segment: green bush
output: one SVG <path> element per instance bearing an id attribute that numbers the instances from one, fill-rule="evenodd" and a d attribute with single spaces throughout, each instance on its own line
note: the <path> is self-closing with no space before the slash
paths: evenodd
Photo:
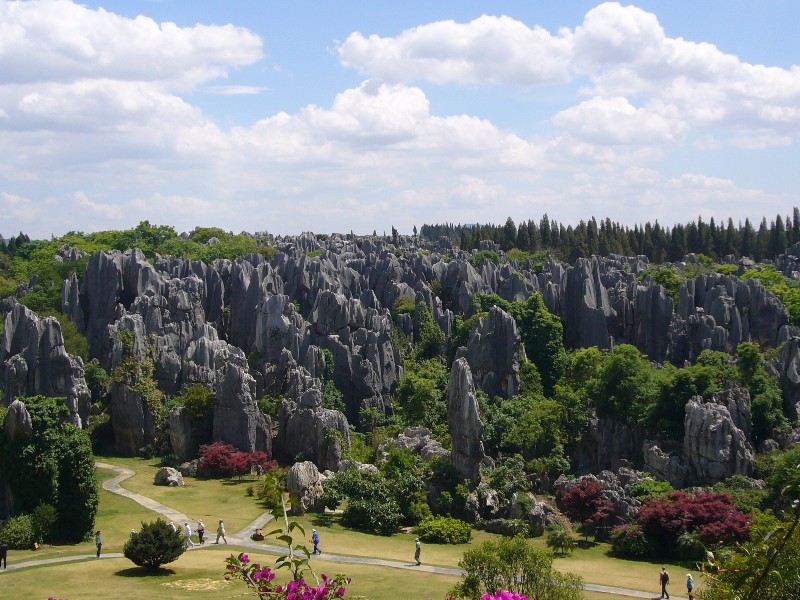
<path id="1" fill-rule="evenodd" d="M 611 537 L 612 553 L 620 557 L 635 558 L 640 558 L 647 555 L 650 548 L 643 531 L 636 524 L 629 524 L 616 527 L 612 530 Z"/>
<path id="2" fill-rule="evenodd" d="M 648 497 L 657 497 L 665 495 L 674 490 L 673 486 L 669 482 L 657 480 L 652 478 L 648 478 L 642 480 L 633 486 L 631 490 L 631 495 L 635 498 L 641 501 Z"/>
<path id="3" fill-rule="evenodd" d="M 565 555 L 571 551 L 575 545 L 575 540 L 572 533 L 565 527 L 559 524 L 554 524 L 547 527 L 546 534 L 546 544 L 548 548 Z"/>
<path id="4" fill-rule="evenodd" d="M 159 518 L 155 521 L 148 523 L 142 522 L 140 531 L 132 533 L 130 537 L 123 547 L 123 555 L 135 564 L 148 570 L 157 570 L 164 564 L 170 563 L 178 559 L 184 551 L 184 542 L 183 537 L 179 531 L 173 531 L 165 521 Z"/>
<path id="5" fill-rule="evenodd" d="M 495 264 L 499 264 L 499 257 L 497 253 L 492 251 L 487 250 L 483 250 L 477 252 L 468 258 L 468 262 L 476 269 L 480 268 L 484 261 L 487 260 Z"/>
<path id="6" fill-rule="evenodd" d="M 265 506 L 269 508 L 275 508 L 281 505 L 282 490 L 276 477 L 271 473 L 267 473 L 261 482 L 257 487 L 257 498 L 264 503 Z"/>
<path id="7" fill-rule="evenodd" d="M 25 514 L 10 518 L 5 522 L 0 532 L 0 539 L 5 540 L 10 549 L 21 550 L 31 550 L 36 539 L 32 518 L 31 515 Z"/>
<path id="8" fill-rule="evenodd" d="M 53 505 L 45 503 L 40 503 L 34 510 L 31 515 L 32 524 L 36 541 L 40 542 L 49 541 L 53 526 L 57 522 L 58 516 L 57 510 Z"/>
<path id="9" fill-rule="evenodd" d="M 435 516 L 427 519 L 421 522 L 416 528 L 416 532 L 422 540 L 429 543 L 450 544 L 460 544 L 469 542 L 471 538 L 471 528 L 470 524 L 455 518 L 442 516 Z"/>

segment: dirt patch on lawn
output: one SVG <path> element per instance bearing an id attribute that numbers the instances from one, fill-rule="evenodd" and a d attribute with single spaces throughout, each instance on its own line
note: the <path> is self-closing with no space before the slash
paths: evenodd
<path id="1" fill-rule="evenodd" d="M 163 586 L 171 589 L 175 589 L 192 592 L 217 591 L 222 589 L 231 583 L 223 579 L 199 578 L 200 579 L 185 580 L 170 582 L 162 584 Z"/>

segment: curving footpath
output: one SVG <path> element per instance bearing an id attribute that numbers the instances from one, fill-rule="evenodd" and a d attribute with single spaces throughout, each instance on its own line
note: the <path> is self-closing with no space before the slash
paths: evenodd
<path id="1" fill-rule="evenodd" d="M 126 497 L 146 508 L 162 515 L 171 521 L 182 522 L 190 521 L 186 515 L 153 499 L 131 491 L 120 486 L 121 482 L 134 476 L 136 472 L 127 468 L 96 461 L 96 467 L 117 472 L 117 476 L 103 482 L 102 487 L 109 492 Z M 312 560 L 348 564 L 361 564 L 427 572 L 437 574 L 461 576 L 461 569 L 425 565 L 375 558 L 326 553 L 314 556 Z M 266 552 L 285 553 L 285 547 L 257 542 L 250 539 L 249 532 L 265 525 L 273 516 L 265 512 L 239 532 L 227 536 L 230 544 Z M 624 597 L 655 600 L 660 598 L 660 594 L 653 594 L 636 590 L 593 584 L 584 584 L 584 590 Z M 49 559 L 35 560 L 9 565 L 7 571 L 54 564 L 98 559 L 93 555 L 76 555 Z M 101 555 L 101 559 L 122 558 L 122 553 L 109 553 Z M 214 544 L 210 544 L 194 548 L 199 551 Z M 682 596 L 672 595 L 675 600 L 684 600 Z"/>

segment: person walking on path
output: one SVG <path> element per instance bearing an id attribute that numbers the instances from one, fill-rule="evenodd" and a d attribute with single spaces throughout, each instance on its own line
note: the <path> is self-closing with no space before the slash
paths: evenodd
<path id="1" fill-rule="evenodd" d="M 694 583 L 693 578 L 691 574 L 687 574 L 687 579 L 686 583 L 687 589 L 687 593 L 689 600 L 694 600 Z"/>
<path id="2" fill-rule="evenodd" d="M 322 552 L 319 546 L 320 538 L 318 533 L 316 529 L 312 529 L 313 554 L 321 554 Z"/>
<path id="3" fill-rule="evenodd" d="M 3 570 L 7 568 L 7 560 L 8 546 L 4 540 L 0 540 L 0 562 L 3 566 Z"/>
<path id="4" fill-rule="evenodd" d="M 226 545 L 227 544 L 227 540 L 225 536 L 225 531 L 224 524 L 222 519 L 220 519 L 219 522 L 217 530 L 217 535 L 215 544 L 219 543 L 220 536 L 224 541 Z"/>
<path id="5" fill-rule="evenodd" d="M 664 598 L 668 599 L 670 598 L 669 594 L 667 590 L 667 586 L 669 582 L 669 575 L 667 571 L 665 566 L 662 566 L 662 570 L 659 577 L 659 581 L 661 585 L 661 598 L 664 599 Z"/>
<path id="6" fill-rule="evenodd" d="M 101 557 L 102 539 L 101 534 L 101 530 L 97 530 L 95 534 L 95 542 L 97 550 L 96 555 L 97 558 Z"/>
<path id="7" fill-rule="evenodd" d="M 184 529 L 185 543 L 185 547 L 188 548 L 190 547 L 194 549 L 195 545 L 191 538 L 192 532 L 191 528 L 188 522 L 185 522 Z"/>
<path id="8" fill-rule="evenodd" d="M 421 542 L 419 537 L 418 536 L 415 540 L 415 558 L 416 564 L 417 566 L 421 565 L 421 559 L 420 561 L 421 553 Z"/>
<path id="9" fill-rule="evenodd" d="M 202 519 L 198 519 L 197 531 L 200 545 L 203 545 L 204 543 L 205 526 L 204 525 Z"/>

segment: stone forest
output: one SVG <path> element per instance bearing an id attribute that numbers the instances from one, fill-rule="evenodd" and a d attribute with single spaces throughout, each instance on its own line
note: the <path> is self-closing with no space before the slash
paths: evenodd
<path id="1" fill-rule="evenodd" d="M 253 476 L 259 499 L 278 507 L 284 497 L 293 515 L 338 515 L 344 528 L 383 537 L 407 531 L 423 539 L 423 562 L 433 543 L 456 543 L 473 532 L 491 536 L 487 548 L 546 539 L 548 560 L 592 539 L 618 559 L 662 561 L 698 573 L 704 598 L 751 598 L 798 598 L 800 537 L 797 495 L 800 483 L 800 221 L 797 208 L 793 219 L 780 217 L 760 230 L 695 222 L 686 226 L 625 229 L 604 220 L 567 228 L 550 220 L 495 226 L 426 225 L 412 234 L 235 234 L 211 227 L 184 233 L 145 222 L 132 229 L 31 240 L 24 234 L 0 240 L 0 383 L 3 401 L 0 410 L 0 538 L 22 551 L 31 543 L 79 543 L 95 534 L 99 484 L 93 471 L 95 457 L 143 457 L 155 461 L 168 485 L 203 477 Z M 551 571 L 538 584 L 551 590 L 516 589 L 531 598 L 580 598 L 587 580 Z M 450 597 L 479 598 L 482 590 L 467 551 L 458 563 L 462 577 L 449 591 Z M 683 588 L 683 573 L 672 573 L 676 594 Z M 519 577 L 492 580 L 510 590 Z"/>

